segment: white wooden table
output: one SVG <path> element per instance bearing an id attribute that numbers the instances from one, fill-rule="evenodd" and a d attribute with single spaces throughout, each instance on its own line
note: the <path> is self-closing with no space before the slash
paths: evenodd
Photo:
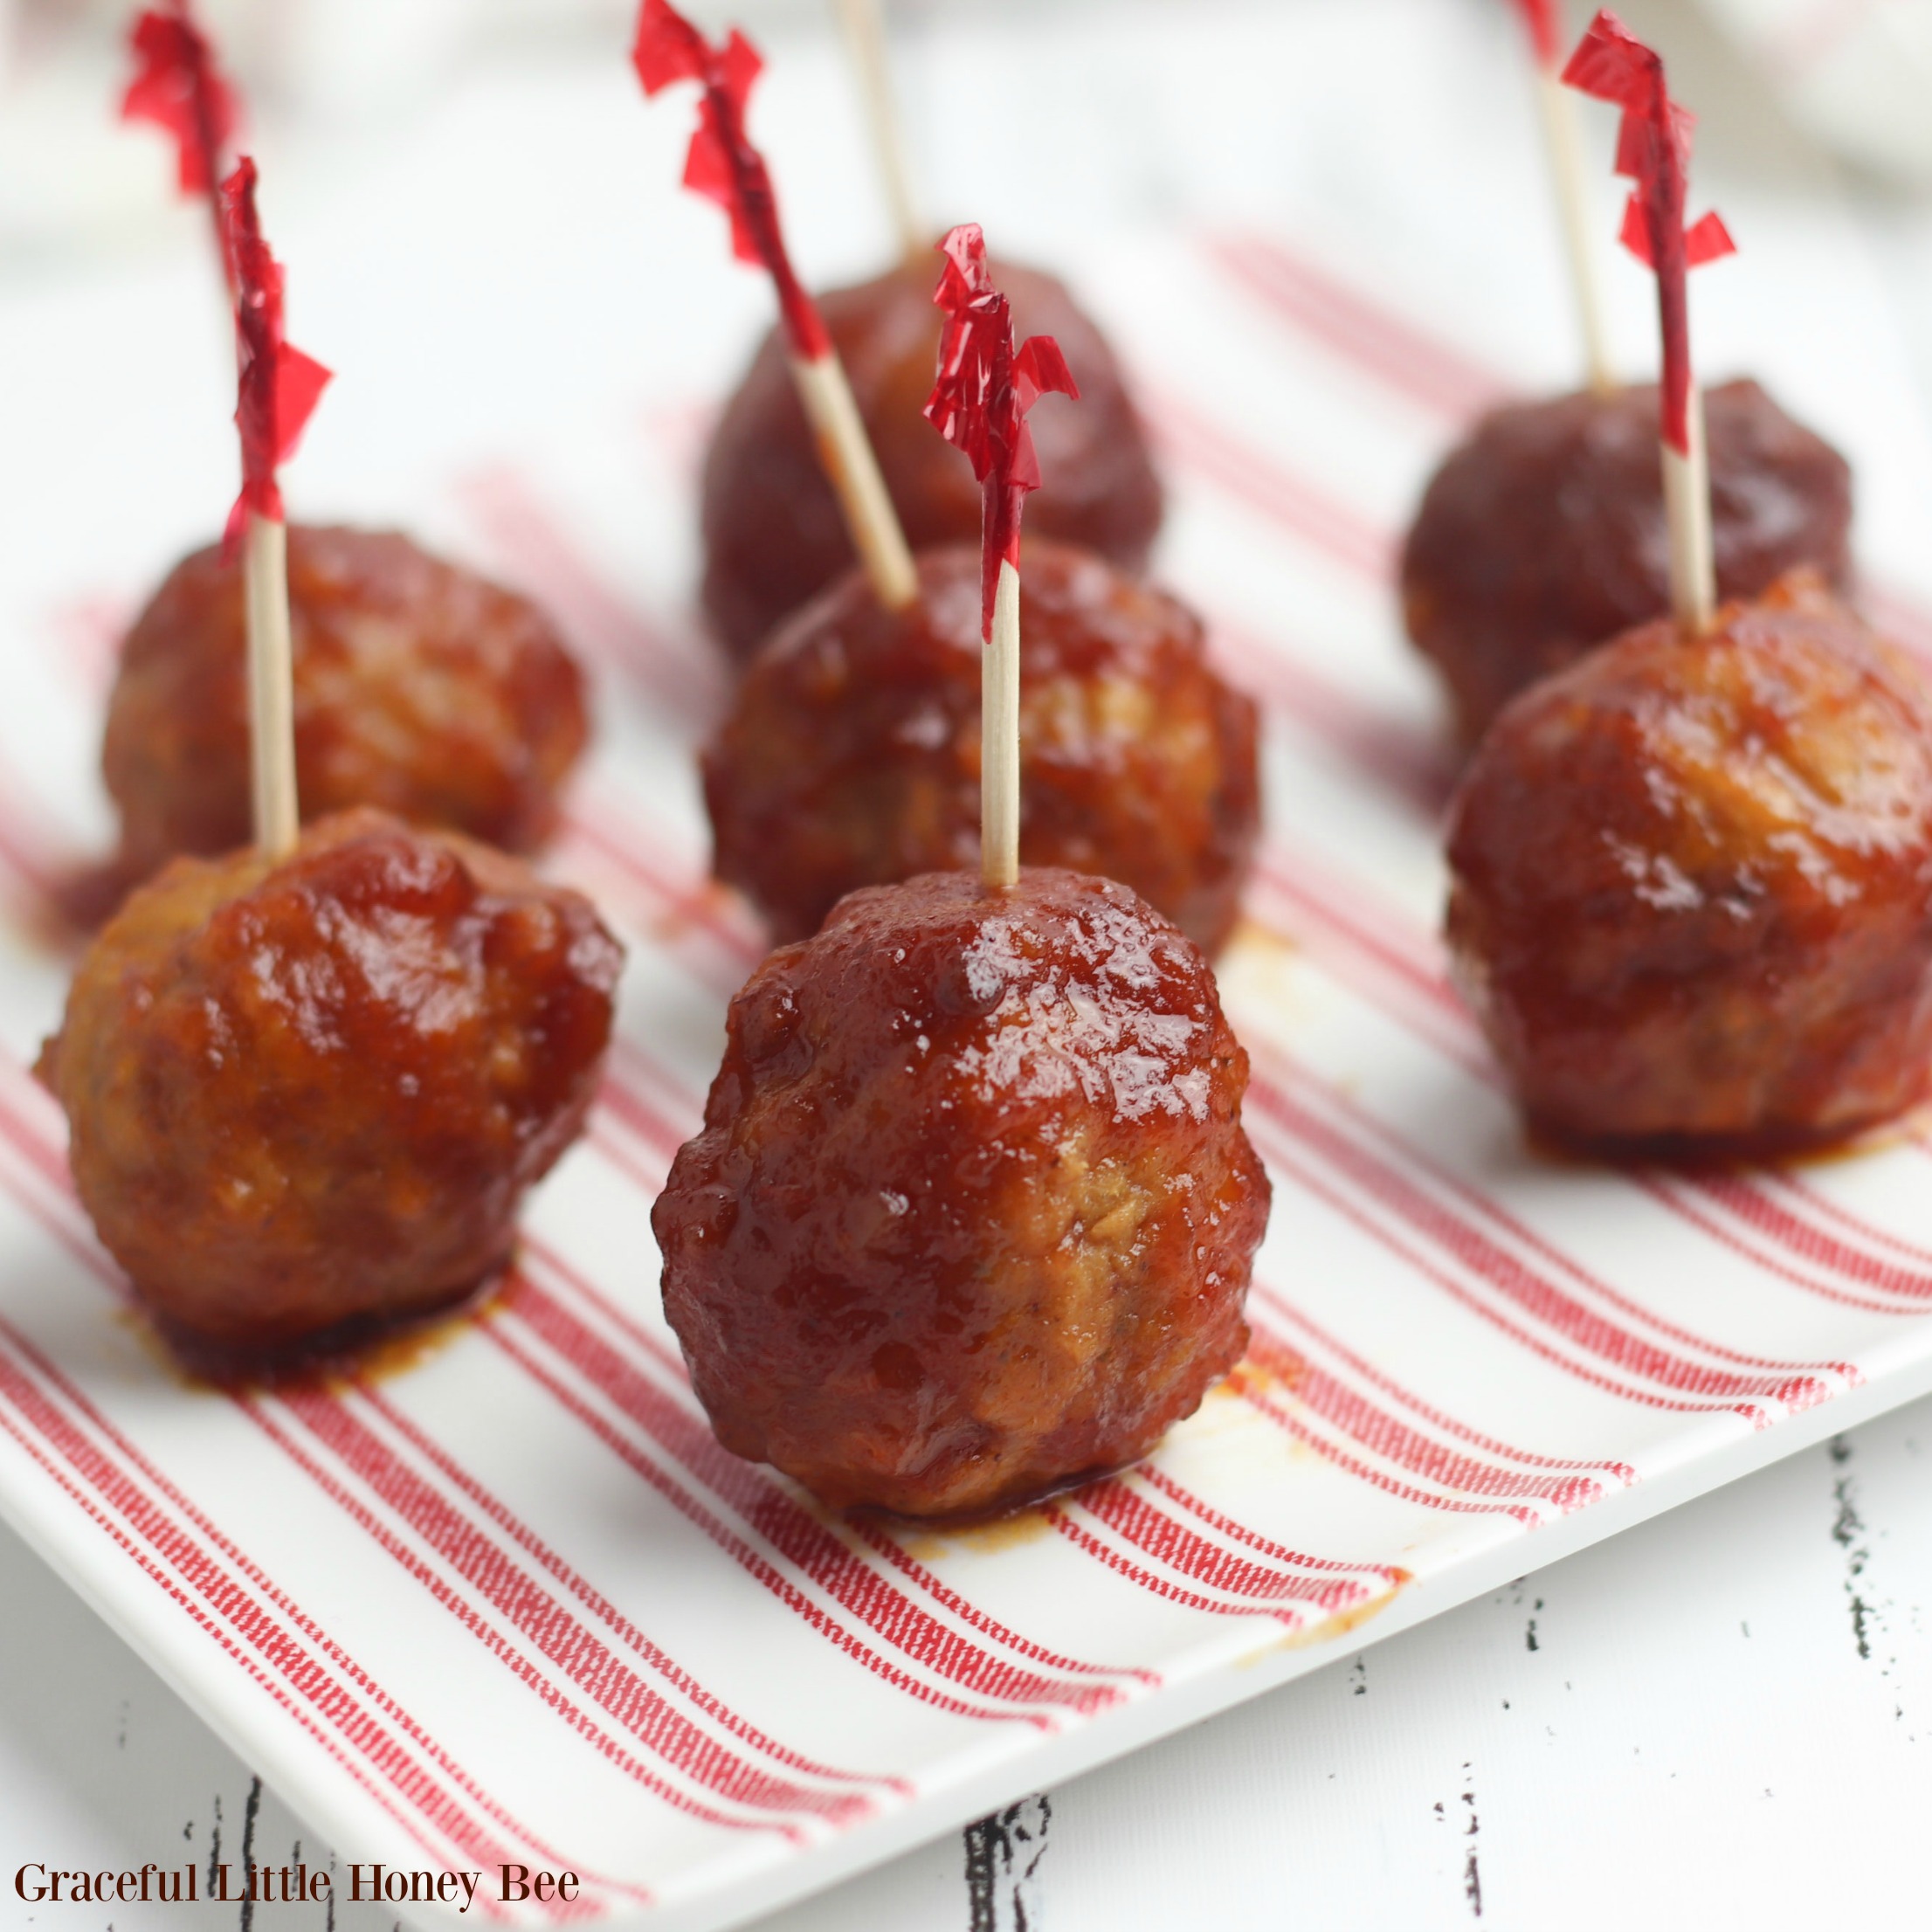
<path id="1" fill-rule="evenodd" d="M 765 1922 L 768 1932 L 1101 1932 L 1236 1922 L 1260 1929 L 1501 1926 L 1574 1929 L 1922 1921 L 1932 1729 L 1932 1404 L 1872 1424 L 1226 1715 Z M 48 1906 L 16 1895 L 17 1866 L 328 1863 L 300 1821 L 11 1535 L 0 1529 L 0 1925 L 183 1931 L 252 1922 L 245 1908 Z M 1708 162 L 1817 189 L 1818 165 L 1670 0 L 1627 11 L 1687 44 L 1679 88 L 1704 105 Z M 1907 204 L 1852 198 L 1932 392 L 1932 216 Z M 359 1932 L 389 1923 L 371 1908 L 258 1907 L 263 1923 Z M 1316 44 L 1358 0 L 1276 0 L 1273 24 L 1292 6 Z M 1143 180 L 1172 193 L 1186 157 L 1135 155 Z M 1480 31 L 1478 0 L 1439 0 Z"/>

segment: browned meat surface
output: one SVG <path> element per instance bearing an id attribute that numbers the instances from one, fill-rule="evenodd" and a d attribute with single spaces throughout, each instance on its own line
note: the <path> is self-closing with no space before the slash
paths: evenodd
<path id="1" fill-rule="evenodd" d="M 557 791 L 587 740 L 583 678 L 546 618 L 524 598 L 430 555 L 399 534 L 293 526 L 287 532 L 299 786 L 304 816 L 315 818 L 358 805 L 377 806 L 420 825 L 446 826 L 514 852 L 534 849 L 554 825 Z M 171 572 L 128 635 L 110 706 L 102 760 L 107 787 L 121 811 L 128 869 L 140 876 L 180 852 L 209 855 L 241 847 L 251 837 L 243 571 L 212 548 L 190 555 Z"/>
<path id="2" fill-rule="evenodd" d="M 459 835 L 423 833 L 368 810 L 310 825 L 295 856 L 273 868 L 248 849 L 216 860 L 179 859 L 133 894 L 81 960 L 60 1032 L 44 1052 L 41 1074 L 68 1113 L 72 1174 L 99 1234 L 169 1332 L 220 1350 L 275 1356 L 459 1301 L 506 1265 L 522 1190 L 547 1170 L 582 1128 L 607 1042 L 621 954 L 584 898 Z"/>
<path id="3" fill-rule="evenodd" d="M 1444 676 L 1463 738 L 1472 745 L 1513 693 L 1622 632 L 1668 611 L 1668 545 L 1662 495 L 1656 389 L 1641 385 L 1602 398 L 1585 393 L 1503 408 L 1487 416 L 1447 458 L 1430 482 L 1402 556 L 1402 592 L 1409 635 Z M 1723 598 L 1756 597 L 1791 569 L 1809 565 L 1842 590 L 1850 581 L 1851 473 L 1835 450 L 1785 415 L 1754 381 L 1735 381 L 1711 390 L 1706 398 L 1715 559 Z"/>
<path id="4" fill-rule="evenodd" d="M 735 657 L 749 656 L 778 622 L 850 569 L 855 559 L 776 334 L 767 338 L 721 417 L 705 462 L 702 491 L 705 604 L 721 637 Z M 1028 503 L 1028 528 L 1099 551 L 1128 569 L 1141 565 L 1161 522 L 1162 498 L 1141 427 L 1110 347 L 1056 278 L 1002 263 L 993 273 L 1011 301 L 1017 334 L 1056 336 L 1082 392 L 1080 402 L 1049 402 L 1029 418 L 1045 485 Z M 942 317 L 931 300 L 941 266 L 937 254 L 874 280 L 824 295 L 820 304 L 912 548 L 977 540 L 981 498 L 969 466 L 921 414 L 934 383 Z"/>
<path id="5" fill-rule="evenodd" d="M 1685 638 L 1668 619 L 1641 627 L 1518 698 L 1501 716 L 1473 758 L 1453 810 L 1448 932 L 1464 984 L 1532 1120 L 1556 1135 L 1584 1142 L 1753 1153 L 1841 1136 L 1899 1112 L 1922 1096 L 1932 1064 L 1932 699 L 1917 672 L 1811 580 L 1793 579 L 1756 602 L 1727 606 L 1709 636 Z"/>
<path id="6" fill-rule="evenodd" d="M 1239 1121 L 1248 1063 L 1221 1014 L 1212 976 L 1197 948 L 1122 886 L 1062 871 L 1028 871 L 1010 893 L 988 894 L 972 874 L 933 874 L 845 899 L 814 939 L 773 953 L 732 1003 L 725 1055 L 700 1135 L 682 1148 L 654 1211 L 667 1310 L 721 1441 L 741 1455 L 774 1463 L 831 1505 L 869 1504 L 920 1515 L 991 1509 L 1143 1456 L 1241 1355 L 1247 1337 L 1241 1307 L 1268 1210 L 1269 1185 Z"/>
<path id="7" fill-rule="evenodd" d="M 957 547 L 922 554 L 918 600 L 903 612 L 881 609 L 857 572 L 796 616 L 750 665 L 703 765 L 719 876 L 747 892 L 782 940 L 807 936 L 848 890 L 978 863 L 981 647 L 978 551 Z M 1022 856 L 1025 863 L 1099 873 L 1128 883 L 1211 953 L 1232 930 L 1259 826 L 1255 707 L 1206 664 L 1200 623 L 1184 606 L 1088 554 L 1049 542 L 1029 542 L 1022 580 Z"/>

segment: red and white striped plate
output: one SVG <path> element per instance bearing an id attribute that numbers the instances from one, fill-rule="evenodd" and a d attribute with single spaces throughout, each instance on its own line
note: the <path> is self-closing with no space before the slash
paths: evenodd
<path id="1" fill-rule="evenodd" d="M 1175 304 L 1128 325 L 1135 355 L 1184 372 L 1150 386 L 1175 495 L 1168 571 L 1210 611 L 1226 666 L 1266 700 L 1271 831 L 1224 989 L 1256 1066 L 1249 1116 L 1278 1191 L 1252 1303 L 1254 1355 L 1146 1466 L 988 1529 L 897 1535 L 839 1521 L 714 1442 L 660 1318 L 646 1209 L 712 1071 L 724 1002 L 759 951 L 743 910 L 707 887 L 690 755 L 721 680 L 666 593 L 678 564 L 635 562 L 632 534 L 684 490 L 692 415 L 613 409 L 606 443 L 464 472 L 425 514 L 444 535 L 548 597 L 603 676 L 605 735 L 555 863 L 592 891 L 631 945 L 619 1045 L 590 1135 L 540 1194 L 514 1283 L 411 1363 L 326 1393 L 227 1397 L 183 1386 L 157 1361 L 66 1183 L 60 1118 L 25 1072 L 35 1038 L 57 1016 L 65 966 L 37 937 L 36 905 L 99 819 L 82 776 L 116 620 L 139 567 L 17 611 L 0 666 L 0 868 L 9 902 L 0 982 L 0 1508 L 351 1861 L 483 1870 L 488 1915 L 592 1917 L 693 1930 L 728 1923 L 1242 1698 L 1932 1386 L 1932 1149 L 1911 1131 L 1852 1160 L 1718 1177 L 1601 1172 L 1534 1159 L 1442 970 L 1437 818 L 1446 777 L 1427 684 L 1394 633 L 1387 577 L 1394 530 L 1425 462 L 1500 382 L 1489 368 L 1279 237 L 1169 236 L 1138 242 L 1131 273 L 1164 273 Z M 568 1907 L 493 1903 L 500 1866 L 576 1872 L 583 1889 Z M 1932 628 L 1895 597 L 1887 611 L 1922 646 Z"/>

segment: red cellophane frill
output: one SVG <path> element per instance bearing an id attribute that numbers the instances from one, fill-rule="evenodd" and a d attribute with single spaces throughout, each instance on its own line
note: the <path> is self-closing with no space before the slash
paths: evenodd
<path id="1" fill-rule="evenodd" d="M 1687 231 L 1685 211 L 1694 116 L 1668 98 L 1663 59 L 1606 10 L 1597 14 L 1563 72 L 1567 85 L 1623 108 L 1615 170 L 1635 183 L 1625 211 L 1620 239 L 1657 276 L 1662 339 L 1661 412 L 1663 438 L 1682 455 L 1689 452 L 1688 402 L 1691 379 L 1687 289 L 1687 271 L 1735 252 L 1735 245 L 1719 216 L 1709 211 Z"/>
<path id="2" fill-rule="evenodd" d="M 936 383 L 923 412 L 946 438 L 967 455 L 983 490 L 983 635 L 990 641 L 999 569 L 1004 562 L 1018 565 L 1025 499 L 1042 481 L 1026 414 L 1042 394 L 1059 393 L 1078 399 L 1078 387 L 1054 338 L 1038 335 L 1015 348 L 1010 303 L 990 279 L 982 228 L 970 223 L 954 228 L 939 245 L 947 260 L 934 300 L 945 313 Z"/>
<path id="3" fill-rule="evenodd" d="M 647 97 L 680 80 L 695 79 L 702 86 L 699 122 L 688 149 L 683 185 L 724 209 L 730 219 L 734 252 L 740 260 L 766 268 L 775 285 L 786 336 L 795 355 L 817 362 L 831 353 L 831 342 L 817 308 L 792 269 L 783 236 L 774 190 L 765 162 L 745 132 L 744 119 L 752 85 L 762 68 L 762 58 L 735 27 L 721 47 L 714 45 L 665 0 L 644 0 L 631 58 Z"/>
<path id="4" fill-rule="evenodd" d="M 283 273 L 263 238 L 256 204 L 257 169 L 252 158 L 245 155 L 220 189 L 220 209 L 231 278 L 235 288 L 239 366 L 237 421 L 241 442 L 243 483 L 224 531 L 224 548 L 232 552 L 252 515 L 282 521 L 285 514 L 277 480 L 277 466 L 291 454 L 332 372 L 285 340 L 283 318 Z"/>

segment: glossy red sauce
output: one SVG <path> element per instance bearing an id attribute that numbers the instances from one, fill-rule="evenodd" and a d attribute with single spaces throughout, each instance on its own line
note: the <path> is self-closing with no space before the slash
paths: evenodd
<path id="1" fill-rule="evenodd" d="M 917 600 L 903 612 L 883 610 L 857 572 L 798 615 L 749 666 L 703 764 L 719 877 L 747 892 L 782 940 L 806 936 L 848 890 L 978 863 L 981 645 L 977 552 L 956 547 L 921 554 Z M 1129 885 L 1211 952 L 1232 930 L 1259 829 L 1256 707 L 1208 666 L 1199 620 L 1176 599 L 1067 546 L 1029 540 L 1022 577 L 1022 861 L 1099 873 Z"/>
<path id="2" fill-rule="evenodd" d="M 1932 1069 L 1932 699 L 1919 673 L 1811 580 L 1792 579 L 1758 601 L 1726 607 L 1710 635 L 1686 638 L 1668 619 L 1640 628 L 1522 695 L 1501 714 L 1473 758 L 1452 810 L 1448 932 L 1461 980 L 1534 1124 L 1568 1142 L 1684 1155 L 1762 1153 L 1847 1136 L 1918 1101 Z"/>
<path id="3" fill-rule="evenodd" d="M 1604 642 L 1669 610 L 1668 546 L 1662 494 L 1656 388 L 1635 385 L 1603 399 L 1587 392 L 1503 408 L 1483 418 L 1430 480 L 1401 559 L 1402 596 L 1409 635 L 1444 677 L 1462 737 L 1472 745 L 1511 695 Z M 1706 397 L 1715 561 L 1722 598 L 1755 597 L 1791 569 L 1809 565 L 1841 590 L 1850 582 L 1851 476 L 1846 462 L 1825 442 L 1785 415 L 1755 382 L 1714 387 Z"/>
<path id="4" fill-rule="evenodd" d="M 706 458 L 702 489 L 705 608 L 733 654 L 749 657 L 776 624 L 848 570 L 856 560 L 794 386 L 781 341 L 769 335 L 722 413 Z M 1045 484 L 1028 503 L 1027 529 L 1088 548 L 1133 570 L 1142 564 L 1162 521 L 1162 496 L 1142 430 L 1111 348 L 1056 278 L 996 262 L 992 273 L 1011 298 L 1017 330 L 1056 337 L 1082 393 L 1078 405 L 1048 400 L 1030 418 Z M 933 387 L 942 319 L 932 299 L 941 267 L 937 254 L 870 282 L 825 294 L 819 303 L 911 547 L 978 541 L 982 497 L 969 463 L 936 432 L 921 411 Z"/>
<path id="5" fill-rule="evenodd" d="M 1269 1185 L 1239 1120 L 1248 1072 L 1200 951 L 1122 887 L 1058 870 L 1027 871 L 1008 894 L 987 894 L 974 875 L 941 873 L 852 894 L 813 940 L 774 952 L 735 997 L 702 1132 L 680 1150 L 652 1220 L 663 1252 L 666 1307 L 721 1441 L 741 1455 L 775 1463 L 827 1502 L 938 1516 L 999 1508 L 1142 1456 L 1240 1356 L 1247 1337 L 1241 1307 L 1267 1216 Z"/>
<path id="6" fill-rule="evenodd" d="M 558 790 L 587 741 L 583 679 L 547 618 L 524 598 L 431 556 L 397 534 L 293 526 L 288 534 L 299 790 L 307 818 L 371 804 L 419 824 L 446 826 L 510 850 L 531 850 L 555 823 Z M 140 877 L 179 852 L 210 855 L 242 846 L 251 837 L 243 571 L 211 549 L 190 555 L 172 570 L 127 636 L 109 708 L 103 756 L 105 779 L 121 815 L 127 871 Z"/>
<path id="7" fill-rule="evenodd" d="M 378 813 L 361 811 L 310 825 L 294 857 L 273 867 L 250 851 L 212 861 L 180 859 L 134 894 L 93 941 L 77 969 L 61 1030 L 43 1052 L 41 1074 L 68 1114 L 75 1184 L 98 1232 L 162 1330 L 211 1361 L 322 1352 L 472 1296 L 506 1266 L 522 1190 L 548 1170 L 582 1128 L 608 1039 L 621 951 L 581 894 L 540 881 L 518 862 L 454 835 L 420 833 Z"/>

